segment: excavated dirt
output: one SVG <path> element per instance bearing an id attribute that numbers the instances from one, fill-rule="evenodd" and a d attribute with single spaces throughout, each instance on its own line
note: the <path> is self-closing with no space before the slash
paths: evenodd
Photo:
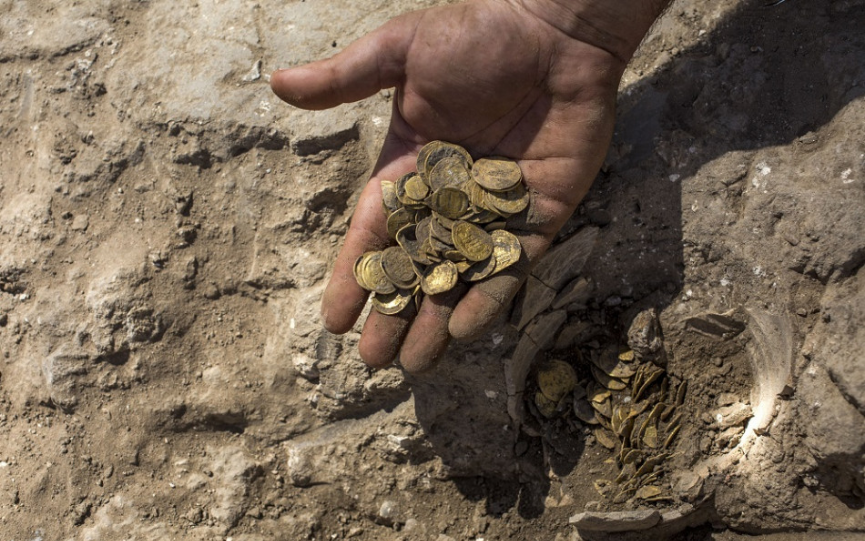
<path id="1" fill-rule="evenodd" d="M 676 2 L 648 36 L 621 83 L 617 129 L 608 159 L 592 190 L 563 230 L 558 243 L 579 242 L 565 279 L 540 272 L 514 312 L 474 343 L 453 344 L 440 368 L 422 376 L 366 369 L 356 353 L 360 327 L 344 336 L 329 335 L 321 326 L 318 305 L 327 275 L 388 123 L 391 92 L 325 112 L 294 111 L 269 93 L 268 72 L 327 56 L 398 13 L 433 5 L 432 0 L 130 2 L 87 0 L 71 3 L 0 0 L 0 531 L 2 540 L 214 540 L 553 540 L 613 538 L 741 539 L 741 533 L 766 534 L 768 539 L 855 539 L 865 534 L 865 280 L 865 3 L 861 0 L 789 0 L 771 8 L 758 1 Z M 590 375 L 585 360 L 596 349 L 626 344 L 633 320 L 650 308 L 659 312 L 661 359 L 671 380 L 688 383 L 682 427 L 670 458 L 657 470 L 668 501 L 612 501 L 595 491 L 594 480 L 616 475 L 612 455 L 567 408 L 547 419 L 531 405 L 538 359 L 565 359 L 585 381 Z M 729 408 L 741 404 L 749 413 L 731 421 Z M 570 286 L 572 295 L 565 304 L 553 298 Z"/>

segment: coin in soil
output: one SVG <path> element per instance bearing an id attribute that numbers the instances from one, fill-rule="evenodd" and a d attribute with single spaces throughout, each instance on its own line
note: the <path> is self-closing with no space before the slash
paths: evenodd
<path id="1" fill-rule="evenodd" d="M 455 264 L 448 260 L 428 266 L 421 278 L 421 287 L 423 292 L 428 295 L 433 295 L 443 293 L 451 290 L 457 284 L 458 272 Z"/>
<path id="2" fill-rule="evenodd" d="M 493 254 L 493 241 L 491 235 L 476 225 L 463 221 L 457 221 L 454 225 L 452 230 L 453 246 L 467 259 L 475 262 L 484 260 Z"/>
<path id="3" fill-rule="evenodd" d="M 472 167 L 472 177 L 475 182 L 482 187 L 488 190 L 496 192 L 504 192 L 516 187 L 522 179 L 522 174 L 519 166 L 515 161 L 500 157 L 490 157 L 477 160 Z"/>
<path id="4" fill-rule="evenodd" d="M 374 294 L 372 302 L 374 308 L 379 312 L 385 315 L 394 315 L 400 313 L 411 304 L 414 292 L 410 289 L 397 289 L 393 292 L 388 294 Z"/>

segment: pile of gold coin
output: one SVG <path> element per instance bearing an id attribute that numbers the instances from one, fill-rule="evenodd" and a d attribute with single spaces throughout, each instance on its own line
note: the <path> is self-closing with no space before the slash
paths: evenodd
<path id="1" fill-rule="evenodd" d="M 672 500 L 671 492 L 661 483 L 662 467 L 670 456 L 683 419 L 682 409 L 688 382 L 675 386 L 663 369 L 648 361 L 640 362 L 632 350 L 619 350 L 614 345 L 605 349 L 593 351 L 589 357 L 592 378 L 581 386 L 572 367 L 564 361 L 548 361 L 539 367 L 537 375 L 537 389 L 532 406 L 543 417 L 552 418 L 567 411 L 567 400 L 570 395 L 573 415 L 586 425 L 593 426 L 593 435 L 598 443 L 616 454 L 615 461 L 620 471 L 614 480 L 598 479 L 593 483 L 600 494 L 615 503 L 623 503 L 631 498 L 648 502 Z"/>
<path id="2" fill-rule="evenodd" d="M 364 253 L 355 263 L 354 274 L 359 285 L 373 294 L 374 309 L 384 314 L 397 314 L 414 302 L 419 305 L 421 294 L 434 295 L 450 291 L 460 281 L 475 282 L 493 275 L 514 264 L 522 254 L 518 238 L 504 229 L 507 218 L 525 210 L 529 203 L 529 195 L 522 181 L 522 174 L 517 162 L 501 157 L 488 157 L 474 161 L 465 149 L 457 145 L 434 140 L 422 148 L 417 156 L 417 172 L 408 173 L 396 181 L 381 181 L 383 207 L 387 218 L 388 234 L 397 244 L 384 250 Z"/>

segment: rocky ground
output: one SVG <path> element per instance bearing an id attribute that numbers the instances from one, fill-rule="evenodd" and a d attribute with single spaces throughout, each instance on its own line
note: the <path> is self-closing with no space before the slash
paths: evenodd
<path id="1" fill-rule="evenodd" d="M 514 314 L 476 342 L 453 345 L 438 371 L 410 379 L 398 369 L 368 371 L 355 353 L 359 333 L 331 336 L 321 328 L 317 302 L 387 124 L 391 92 L 327 112 L 294 111 L 271 96 L 268 72 L 329 55 L 397 13 L 432 5 L 432 0 L 127 2 L 86 0 L 73 3 L 0 0 L 0 436 L 0 538 L 12 540 L 223 539 L 494 540 L 602 538 L 613 530 L 634 538 L 739 539 L 741 533 L 771 533 L 767 539 L 859 538 L 865 531 L 865 294 L 865 127 L 865 3 L 861 0 L 791 0 L 770 8 L 757 1 L 675 2 L 644 43 L 622 82 L 618 129 L 604 170 L 558 240 L 570 258 L 567 275 L 553 259 L 536 271 Z M 638 330 L 648 321 L 669 380 L 688 385 L 681 432 L 658 472 L 668 500 L 615 500 L 595 488 L 595 480 L 615 474 L 610 452 L 567 405 L 550 418 L 539 414 L 533 400 L 539 361 L 564 359 L 587 381 L 586 358 L 608 346 L 641 346 Z"/>

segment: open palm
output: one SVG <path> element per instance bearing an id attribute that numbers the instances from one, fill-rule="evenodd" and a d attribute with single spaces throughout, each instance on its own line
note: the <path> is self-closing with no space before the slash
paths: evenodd
<path id="1" fill-rule="evenodd" d="M 389 244 L 381 201 L 380 180 L 393 180 L 414 169 L 417 152 L 424 143 L 438 139 L 459 143 L 475 156 L 502 155 L 518 161 L 533 200 L 527 213 L 507 225 L 520 239 L 526 256 L 517 265 L 468 289 L 458 287 L 448 293 L 426 297 L 418 313 L 407 310 L 393 317 L 370 311 L 359 346 L 362 358 L 371 366 L 386 366 L 399 355 L 401 364 L 410 371 L 426 370 L 441 356 L 451 336 L 466 339 L 485 329 L 509 304 L 531 268 L 586 193 L 604 157 L 612 131 L 616 90 L 624 63 L 606 51 L 574 39 L 530 13 L 504 1 L 478 0 L 411 13 L 394 19 L 330 59 L 274 73 L 270 83 L 275 93 L 290 104 L 309 109 L 321 109 L 368 97 L 383 88 L 396 87 L 394 107 L 389 130 L 371 179 L 361 196 L 323 298 L 322 311 L 327 329 L 338 334 L 349 330 L 360 315 L 368 295 L 353 279 L 353 263 L 363 252 L 382 249 Z"/>

